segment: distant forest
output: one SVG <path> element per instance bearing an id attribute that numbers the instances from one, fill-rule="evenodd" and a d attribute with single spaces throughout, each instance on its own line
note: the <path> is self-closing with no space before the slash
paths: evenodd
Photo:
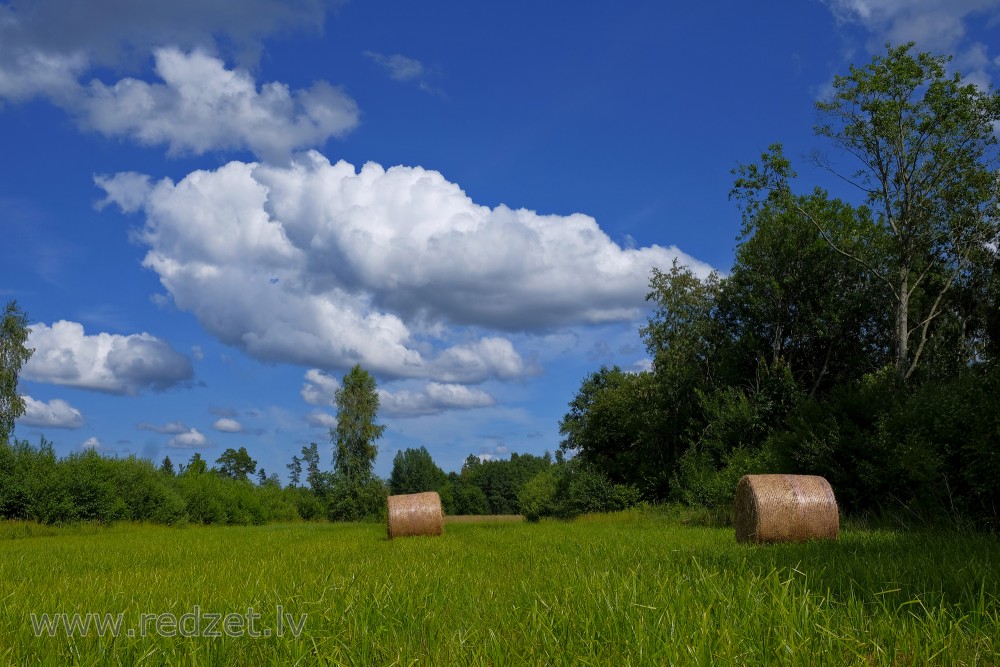
<path id="1" fill-rule="evenodd" d="M 289 463 L 289 485 L 259 469 L 245 449 L 226 451 L 211 468 L 198 454 L 183 464 L 104 458 L 91 451 L 57 460 L 50 445 L 0 438 L 0 516 L 49 522 L 123 519 L 165 522 L 254 523 L 276 520 L 378 518 L 388 494 L 438 490 L 448 514 L 521 513 L 531 519 L 621 509 L 641 503 L 677 503 L 705 509 L 725 522 L 739 477 L 749 473 L 781 472 L 822 475 L 830 481 L 845 514 L 888 514 L 1000 529 L 1000 358 L 1000 186 L 996 128 L 1000 126 L 1000 95 L 981 90 L 950 71 L 949 59 L 913 53 L 912 44 L 891 49 L 834 80 L 831 98 L 818 104 L 817 135 L 832 151 L 813 155 L 812 162 L 860 195 L 854 203 L 833 198 L 821 188 L 797 185 L 792 163 L 775 143 L 754 163 L 737 165 L 731 195 L 744 216 L 734 264 L 727 275 L 698 276 L 681 264 L 653 269 L 648 296 L 653 313 L 639 332 L 652 361 L 650 370 L 636 373 L 605 367 L 586 375 L 559 426 L 563 438 L 553 456 L 513 455 L 507 461 L 482 461 L 471 455 L 459 472 L 443 473 L 424 448 L 399 452 L 388 481 L 369 474 L 379 427 L 363 436 L 335 435 L 335 472 L 320 471 L 318 446 L 312 443 Z"/>

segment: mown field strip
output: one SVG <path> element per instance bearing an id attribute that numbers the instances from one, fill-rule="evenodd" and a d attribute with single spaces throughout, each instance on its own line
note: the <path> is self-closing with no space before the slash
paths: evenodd
<path id="1" fill-rule="evenodd" d="M 839 542 L 755 547 L 735 544 L 731 530 L 683 527 L 655 515 L 634 513 L 573 522 L 449 524 L 444 537 L 385 540 L 385 526 L 334 524 L 175 528 L 129 525 L 56 529 L 7 524 L 0 533 L 0 664 L 405 664 L 803 664 L 996 664 L 1000 657 L 1000 546 L 994 537 L 970 535 L 845 530 Z M 120 635 L 34 635 L 30 614 L 123 614 Z M 206 619 L 213 614 L 243 618 L 242 636 L 205 636 Z M 158 633 L 154 621 L 186 615 L 189 622 L 172 628 L 166 621 Z M 270 636 L 249 637 L 245 619 L 253 608 L 255 632 Z M 142 613 L 152 617 L 144 637 L 137 630 Z M 201 627 L 194 633 L 194 609 L 201 615 Z"/>

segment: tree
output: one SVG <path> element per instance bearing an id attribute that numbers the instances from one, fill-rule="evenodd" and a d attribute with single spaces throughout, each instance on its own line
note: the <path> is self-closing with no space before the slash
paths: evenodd
<path id="1" fill-rule="evenodd" d="M 639 483 L 651 487 L 650 494 L 656 496 L 657 479 L 664 473 L 659 481 L 666 482 L 671 462 L 664 458 L 665 450 L 656 439 L 654 428 L 657 397 L 652 372 L 628 373 L 616 366 L 610 369 L 605 366 L 585 378 L 567 413 L 560 422 L 560 433 L 566 437 L 560 444 L 561 451 L 575 453 L 582 460 L 599 468 L 613 481 L 619 483 Z"/>
<path id="2" fill-rule="evenodd" d="M 173 477 L 175 473 L 174 466 L 169 456 L 165 456 L 161 463 L 160 470 L 165 474 Z"/>
<path id="3" fill-rule="evenodd" d="M 238 451 L 228 447 L 223 453 L 215 462 L 220 465 L 219 472 L 223 475 L 238 480 L 246 481 L 249 475 L 255 474 L 257 466 L 257 462 L 250 457 L 245 447 L 240 447 Z"/>
<path id="4" fill-rule="evenodd" d="M 183 471 L 185 475 L 191 476 L 195 476 L 203 474 L 207 471 L 207 463 L 197 451 L 191 458 Z"/>
<path id="5" fill-rule="evenodd" d="M 547 470 L 530 479 L 522 488 L 518 495 L 520 512 L 528 522 L 538 522 L 541 517 L 553 514 L 555 510 L 555 502 L 557 490 L 557 478 L 553 471 Z"/>
<path id="6" fill-rule="evenodd" d="M 338 410 L 336 427 L 330 430 L 330 435 L 335 447 L 334 463 L 336 472 L 351 485 L 370 478 L 377 451 L 375 441 L 383 435 L 386 426 L 375 423 L 380 401 L 377 391 L 375 378 L 356 364 L 344 377 L 342 386 L 335 391 L 335 402 Z"/>
<path id="7" fill-rule="evenodd" d="M 724 345 L 725 384 L 738 383 L 751 391 L 759 385 L 760 371 L 780 363 L 788 367 L 805 394 L 811 395 L 885 366 L 891 344 L 889 322 L 883 309 L 877 306 L 884 289 L 860 265 L 835 251 L 801 210 L 808 211 L 812 219 L 823 220 L 829 233 L 844 247 L 853 239 L 868 236 L 874 223 L 867 208 L 857 209 L 818 190 L 807 196 L 768 202 L 745 215 L 734 267 L 722 283 L 716 312 Z"/>
<path id="8" fill-rule="evenodd" d="M 696 392 L 708 390 L 716 381 L 721 369 L 718 364 L 720 339 L 718 322 L 716 318 L 721 282 L 719 275 L 713 272 L 703 280 L 675 260 L 668 272 L 653 268 L 647 300 L 654 304 L 654 312 L 639 332 L 653 361 L 653 377 L 646 387 L 637 386 L 638 396 L 647 397 L 635 403 L 636 409 L 643 405 L 649 438 L 655 443 L 655 459 L 649 461 L 659 473 L 656 478 L 642 484 L 655 498 L 664 498 L 669 492 L 669 482 L 664 481 L 688 446 L 687 435 L 701 417 Z"/>
<path id="9" fill-rule="evenodd" d="M 408 494 L 439 490 L 447 481 L 447 475 L 434 462 L 431 456 L 424 446 L 417 449 L 409 448 L 398 452 L 394 458 L 392 470 L 389 479 L 389 486 L 391 494 Z"/>
<path id="10" fill-rule="evenodd" d="M 6 304 L 0 326 L 0 441 L 7 441 L 14 428 L 14 423 L 25 411 L 25 402 L 17 392 L 18 379 L 21 367 L 35 351 L 25 346 L 29 333 L 26 314 L 18 307 L 15 300 Z"/>
<path id="11" fill-rule="evenodd" d="M 302 472 L 302 460 L 297 456 L 293 456 L 291 463 L 286 465 L 289 471 L 289 485 L 293 487 L 299 486 Z"/>
<path id="12" fill-rule="evenodd" d="M 897 380 L 903 384 L 915 373 L 938 319 L 949 309 L 948 295 L 967 278 L 974 265 L 993 260 L 1000 235 L 997 218 L 1000 190 L 995 171 L 998 163 L 995 123 L 1000 122 L 1000 94 L 983 92 L 957 75 L 947 76 L 945 66 L 950 59 L 925 53 L 911 55 L 912 43 L 895 48 L 888 47 L 886 56 L 876 56 L 866 68 L 851 67 L 849 75 L 835 77 L 833 97 L 816 105 L 825 121 L 814 129 L 858 163 L 857 171 L 849 172 L 819 154 L 815 161 L 860 190 L 875 216 L 873 234 L 852 247 L 840 242 L 824 220 L 799 207 L 835 250 L 856 262 L 885 287 L 887 307 L 893 314 L 893 353 Z M 742 166 L 736 190 L 754 199 L 754 193 L 766 191 L 770 199 L 792 200 L 788 180 L 795 175 L 776 144 L 758 165 Z"/>
<path id="13" fill-rule="evenodd" d="M 317 491 L 322 485 L 322 476 L 319 467 L 319 456 L 317 443 L 311 443 L 307 446 L 303 446 L 301 450 L 302 458 L 300 463 L 305 465 L 307 477 L 307 482 L 313 491 Z"/>

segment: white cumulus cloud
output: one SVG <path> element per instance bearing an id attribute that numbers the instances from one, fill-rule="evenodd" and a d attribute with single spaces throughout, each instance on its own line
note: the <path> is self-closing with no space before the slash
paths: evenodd
<path id="1" fill-rule="evenodd" d="M 68 321 L 58 321 L 49 326 L 42 323 L 30 325 L 28 343 L 36 351 L 24 366 L 23 376 L 30 380 L 118 394 L 135 395 L 146 390 L 161 391 L 193 379 L 193 371 L 190 359 L 176 351 L 166 342 L 147 333 L 134 334 L 126 336 L 104 333 L 87 336 L 81 324 Z"/>
<path id="2" fill-rule="evenodd" d="M 264 158 L 279 160 L 286 158 L 293 150 L 321 144 L 331 137 L 344 135 L 358 124 L 359 112 L 355 100 L 323 80 L 307 89 L 293 91 L 286 85 L 276 82 L 267 83 L 259 88 L 247 70 L 227 69 L 223 61 L 200 51 L 186 53 L 172 47 L 155 50 L 155 71 L 163 83 L 150 83 L 132 78 L 123 79 L 109 86 L 99 81 L 92 81 L 77 103 L 83 125 L 107 136 L 124 136 L 146 145 L 167 144 L 169 154 L 203 153 L 212 150 L 245 148 Z"/>
<path id="3" fill-rule="evenodd" d="M 192 428 L 187 431 L 176 435 L 168 441 L 168 446 L 175 448 L 195 448 L 204 446 L 208 444 L 207 438 L 197 428 Z"/>
<path id="4" fill-rule="evenodd" d="M 149 248 L 143 264 L 156 272 L 177 307 L 192 312 L 211 334 L 259 359 L 325 369 L 348 368 L 356 363 L 391 378 L 419 378 L 444 383 L 474 384 L 490 378 L 513 379 L 536 373 L 538 367 L 522 358 L 508 337 L 475 332 L 536 333 L 558 327 L 633 321 L 647 308 L 644 299 L 651 267 L 668 267 L 675 257 L 702 276 L 711 269 L 673 247 L 624 248 L 612 241 L 589 215 L 543 215 L 530 210 L 476 205 L 460 188 L 437 172 L 417 167 L 384 168 L 369 162 L 360 171 L 343 161 L 333 164 L 314 150 L 286 166 L 233 162 L 211 171 L 195 171 L 177 183 L 166 178 L 152 185 L 132 172 L 96 179 L 111 202 L 128 212 L 140 207 L 147 220 L 137 238 Z"/>
<path id="5" fill-rule="evenodd" d="M 52 428 L 73 429 L 80 428 L 84 422 L 81 412 L 62 399 L 56 399 L 46 402 L 34 399 L 26 395 L 22 397 L 25 402 L 25 412 L 16 422 L 29 426 Z"/>
<path id="6" fill-rule="evenodd" d="M 420 390 L 401 389 L 397 391 L 379 389 L 380 405 L 380 412 L 391 417 L 411 417 L 436 414 L 452 409 L 468 409 L 493 406 L 496 400 L 484 391 L 459 384 L 429 382 Z"/>

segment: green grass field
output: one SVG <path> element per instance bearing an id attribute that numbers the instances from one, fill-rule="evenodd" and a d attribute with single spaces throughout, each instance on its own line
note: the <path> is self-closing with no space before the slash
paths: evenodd
<path id="1" fill-rule="evenodd" d="M 584 518 L 572 523 L 451 523 L 444 537 L 386 540 L 382 525 L 305 524 L 244 527 L 81 526 L 59 529 L 23 524 L 0 524 L 0 664 L 336 664 L 529 665 L 730 664 L 861 665 L 1000 664 L 1000 543 L 986 535 L 845 530 L 837 543 L 765 546 L 736 545 L 731 530 L 686 527 L 659 515 L 632 513 Z M 35 635 L 31 614 L 122 614 L 119 636 L 68 634 L 62 625 Z M 219 614 L 218 637 L 204 636 L 212 614 Z M 253 608 L 254 632 L 267 636 L 247 637 L 248 609 Z M 243 626 L 226 637 L 223 625 L 229 613 L 231 632 L 242 618 Z M 146 636 L 141 636 L 141 614 L 146 614 Z M 277 637 L 279 605 L 284 631 Z"/>

